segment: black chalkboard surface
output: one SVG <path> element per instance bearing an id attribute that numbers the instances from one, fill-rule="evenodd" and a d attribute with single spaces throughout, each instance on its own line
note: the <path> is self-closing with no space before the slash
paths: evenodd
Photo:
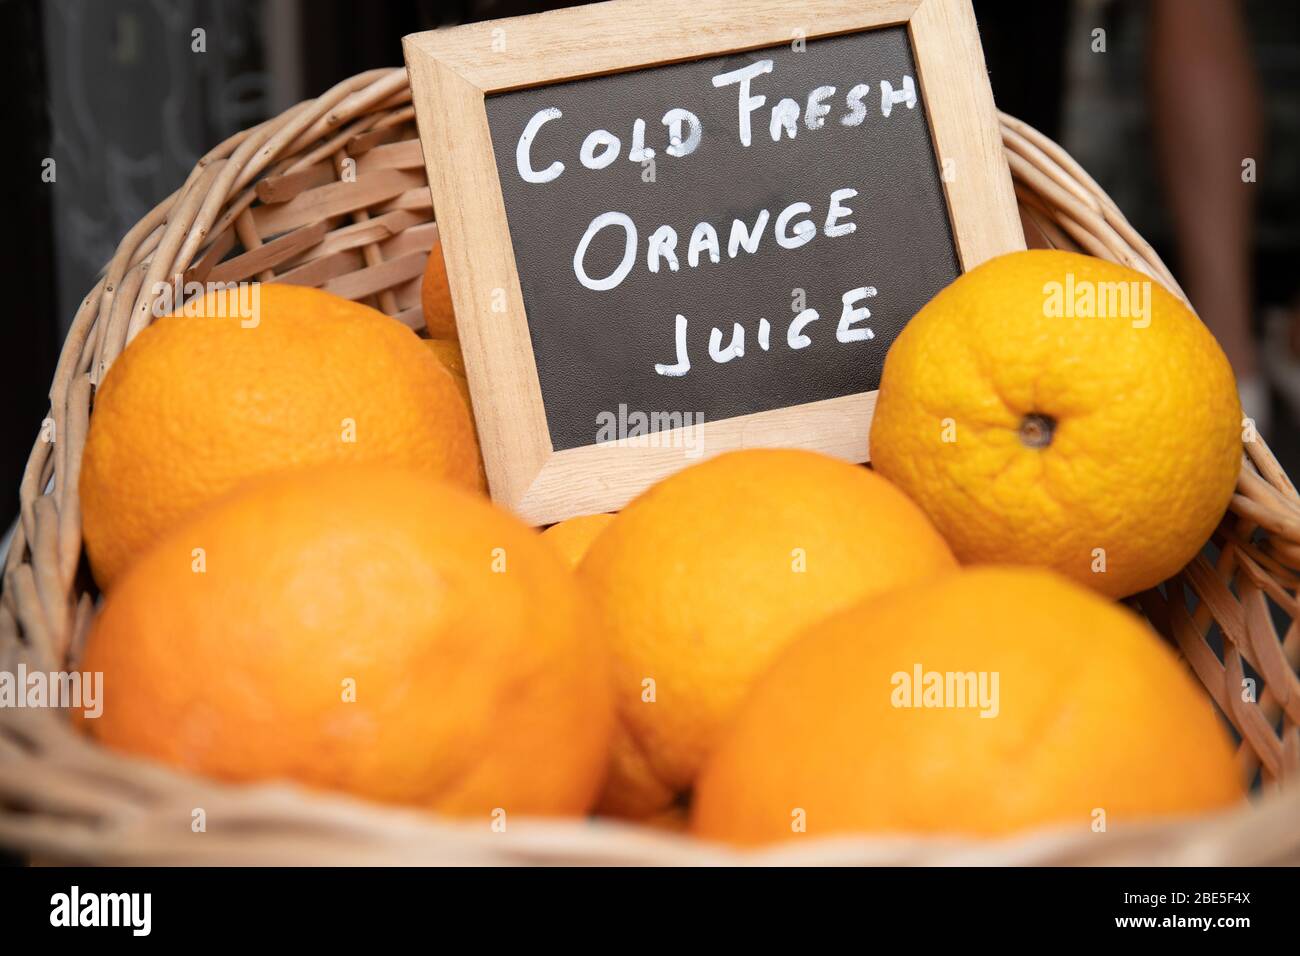
<path id="1" fill-rule="evenodd" d="M 641 412 L 653 422 L 715 420 L 875 390 L 888 346 L 911 316 L 961 271 L 907 29 L 892 27 L 487 96 L 485 106 L 551 441 L 555 451 L 595 444 L 608 417 Z"/>
<path id="2" fill-rule="evenodd" d="M 412 95 L 487 478 L 493 499 L 535 525 L 620 508 L 647 487 L 701 458 L 751 446 L 810 449 L 856 463 L 868 460 L 870 424 L 885 354 L 905 322 L 960 271 L 1025 244 L 971 0 L 610 0 L 550 12 L 429 31 L 403 39 Z"/>

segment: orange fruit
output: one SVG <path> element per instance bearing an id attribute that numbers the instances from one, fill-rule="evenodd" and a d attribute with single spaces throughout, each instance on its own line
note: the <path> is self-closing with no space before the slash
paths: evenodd
<path id="1" fill-rule="evenodd" d="M 1155 586 L 1182 568 L 1205 544 L 1229 503 L 1242 462 L 1242 414 L 1231 368 L 1214 338 L 1185 304 L 1140 273 L 1089 256 L 1037 249 L 1003 256 L 973 269 L 941 292 L 906 325 L 886 357 L 870 440 L 873 467 L 908 493 L 929 515 L 962 562 L 1043 565 L 1114 598 Z"/>
<path id="2" fill-rule="evenodd" d="M 424 339 L 424 343 L 444 365 L 450 373 L 462 380 L 468 379 L 459 342 L 454 339 Z"/>
<path id="3" fill-rule="evenodd" d="M 438 359 L 452 376 L 468 411 L 474 428 L 477 443 L 477 428 L 473 413 L 472 400 L 459 343 L 453 339 L 423 339 L 421 340 Z M 482 489 L 487 490 L 486 472 L 479 447 L 476 454 L 478 475 L 477 486 Z"/>
<path id="4" fill-rule="evenodd" d="M 452 377 L 472 418 L 472 400 L 458 342 L 454 340 L 442 339 L 422 339 L 422 341 L 442 364 Z"/>
<path id="5" fill-rule="evenodd" d="M 102 716 L 81 725 L 103 744 L 228 781 L 289 780 L 385 803 L 404 804 L 455 815 L 580 814 L 590 808 L 604 773 L 612 716 L 606 666 L 588 600 L 563 564 L 534 532 L 481 497 L 413 472 L 381 466 L 326 466 L 265 478 L 208 507 L 165 537 L 127 572 L 108 598 L 90 633 L 82 666 L 103 673 L 107 693 Z"/>
<path id="6" fill-rule="evenodd" d="M 333 462 L 379 462 L 411 467 L 467 487 L 482 487 L 473 424 L 452 377 L 407 327 L 375 310 L 314 289 L 270 283 L 254 287 L 260 301 L 252 319 L 240 319 L 236 291 L 213 292 L 192 313 L 163 317 L 141 332 L 115 362 L 97 392 L 82 463 L 80 486 L 85 544 L 97 583 L 108 589 L 131 561 L 170 528 L 200 506 L 251 478 L 290 467 Z"/>
<path id="7" fill-rule="evenodd" d="M 570 567 L 576 568 L 587 552 L 595 538 L 611 524 L 614 519 L 613 514 L 597 514 L 572 517 L 551 526 L 542 533 L 542 538 L 555 547 Z"/>
<path id="8" fill-rule="evenodd" d="M 1175 656 L 1133 613 L 1053 573 L 1039 569 L 987 567 L 962 571 L 872 598 L 810 628 L 775 661 L 759 682 L 697 784 L 691 829 L 701 837 L 747 844 L 849 833 L 912 833 L 990 836 L 1052 823 L 1084 832 L 1163 815 L 1188 814 L 1227 806 L 1243 798 L 1231 746 L 1206 697 Z"/>
<path id="9" fill-rule="evenodd" d="M 430 252 L 421 284 L 421 305 L 428 333 L 435 339 L 457 339 L 457 328 L 440 237 L 435 240 Z"/>
<path id="10" fill-rule="evenodd" d="M 579 568 L 602 609 L 605 635 L 613 657 L 615 697 L 621 727 L 614 740 L 610 780 L 599 807 L 617 815 L 646 816 L 662 809 L 688 789 L 754 679 L 798 631 L 819 618 L 874 593 L 954 568 L 950 551 L 922 513 L 900 491 L 869 470 L 809 451 L 750 450 L 725 454 L 680 472 L 649 489 L 625 508 L 595 540 Z"/>
<path id="11" fill-rule="evenodd" d="M 639 822 L 646 826 L 671 833 L 687 834 L 689 830 L 689 811 L 684 805 L 674 804 Z"/>

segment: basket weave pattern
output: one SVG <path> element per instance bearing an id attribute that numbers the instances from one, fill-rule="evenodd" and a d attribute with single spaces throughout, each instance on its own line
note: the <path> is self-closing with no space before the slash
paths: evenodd
<path id="1" fill-rule="evenodd" d="M 1252 864 L 1300 862 L 1300 610 L 1300 496 L 1261 438 L 1244 444 L 1243 468 L 1229 512 L 1214 536 L 1215 557 L 1199 556 L 1169 583 L 1131 601 L 1178 650 L 1241 739 L 1238 756 L 1243 779 L 1262 783 L 1252 801 L 1220 815 L 1121 828 L 1105 834 L 1051 829 L 996 842 L 905 838 L 813 840 L 745 854 L 622 823 L 529 822 L 495 834 L 485 823 L 458 823 L 286 785 L 231 786 L 107 751 L 75 733 L 58 710 L 0 709 L 0 844 L 55 862 L 104 864 L 233 863 L 1139 863 Z M 404 68 L 365 73 L 224 142 L 202 158 L 184 185 L 130 230 L 75 317 L 50 392 L 51 416 L 34 448 L 21 485 L 21 521 L 5 564 L 0 616 L 0 671 L 74 669 L 95 607 L 81 550 L 78 475 L 94 387 L 126 344 L 151 321 L 158 283 L 260 280 L 312 285 L 373 306 L 421 330 L 419 283 L 436 230 Z M 1002 134 L 1029 243 L 1084 251 L 1140 270 L 1182 296 L 1171 274 L 1099 187 L 1060 147 L 1015 119 L 1002 116 Z M 193 811 L 206 812 L 207 832 L 192 832 Z M 1270 604 L 1291 622 L 1280 637 Z M 1250 667 L 1258 693 L 1242 694 Z M 1222 641 L 1221 657 L 1207 639 Z"/>

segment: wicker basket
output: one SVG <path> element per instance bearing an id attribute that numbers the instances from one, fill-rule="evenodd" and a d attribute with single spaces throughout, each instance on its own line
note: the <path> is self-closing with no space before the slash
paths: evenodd
<path id="1" fill-rule="evenodd" d="M 507 833 L 282 785 L 230 786 L 106 751 L 73 732 L 62 714 L 53 710 L 0 709 L 0 844 L 46 861 L 95 864 L 378 863 L 1150 863 L 1241 864 L 1300 863 L 1300 627 L 1292 622 L 1281 640 L 1274 622 L 1281 615 L 1296 621 L 1300 560 L 1300 497 L 1262 440 L 1247 442 L 1237 491 L 1213 545 L 1161 589 L 1140 594 L 1133 602 L 1180 652 L 1239 736 L 1240 773 L 1259 787 L 1251 801 L 1223 814 L 1092 833 L 1051 829 L 996 842 L 923 839 L 828 839 L 745 854 L 655 830 L 604 822 L 515 822 Z M 420 330 L 419 281 L 436 232 L 404 69 L 368 72 L 227 141 L 203 157 L 185 184 L 130 231 L 75 317 L 51 389 L 51 419 L 34 448 L 21 487 L 21 523 L 7 558 L 0 615 L 0 670 L 57 669 L 75 662 L 95 606 L 81 555 L 78 472 L 94 386 L 128 341 L 151 321 L 153 288 L 180 273 L 188 281 L 271 280 L 317 286 L 372 305 Z M 1030 244 L 1075 248 L 1140 269 L 1181 295 L 1173 277 L 1098 186 L 1055 144 L 1011 117 L 1002 117 L 1002 132 Z M 1257 700 L 1242 692 L 1247 665 L 1257 676 Z M 205 810 L 208 832 L 191 832 L 193 809 Z"/>

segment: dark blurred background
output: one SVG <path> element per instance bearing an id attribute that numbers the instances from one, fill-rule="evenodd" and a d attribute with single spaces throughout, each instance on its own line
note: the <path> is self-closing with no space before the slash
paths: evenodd
<path id="1" fill-rule="evenodd" d="M 400 37 L 443 25 L 574 4 L 510 0 L 0 0 L 9 51 L 3 62 L 10 140 L 2 154 L 11 220 L 5 265 L 10 308 L 0 331 L 0 370 L 6 414 L 0 415 L 0 534 L 14 519 L 20 474 L 48 406 L 47 391 L 60 343 L 79 303 L 129 228 L 182 182 L 200 155 L 223 138 L 365 69 L 401 64 Z M 1087 168 L 1165 258 L 1234 361 L 1250 411 L 1292 475 L 1300 475 L 1300 322 L 1293 322 L 1300 285 L 1300 23 L 1296 0 L 974 0 L 997 104 L 1059 140 Z M 1255 181 L 1241 181 L 1242 162 L 1254 159 Z"/>

